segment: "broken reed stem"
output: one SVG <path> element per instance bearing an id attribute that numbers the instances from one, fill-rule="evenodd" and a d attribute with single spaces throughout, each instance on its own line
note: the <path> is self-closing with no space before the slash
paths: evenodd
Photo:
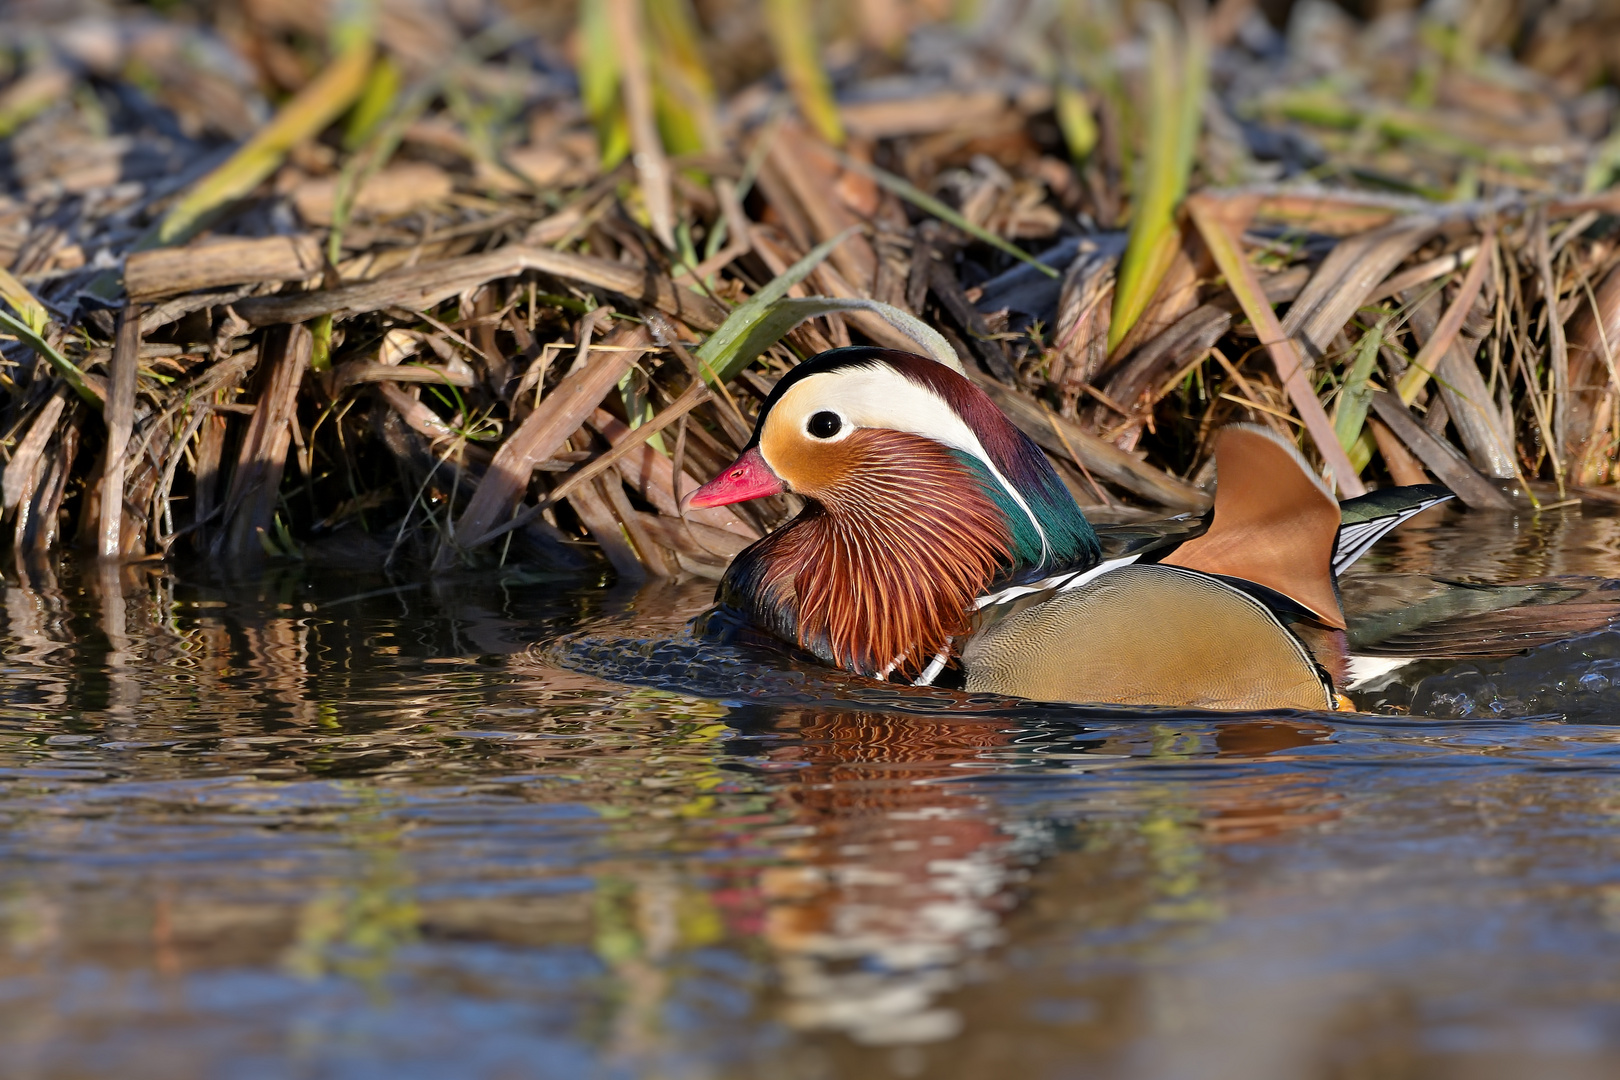
<path id="1" fill-rule="evenodd" d="M 729 313 L 713 299 L 676 287 L 667 277 L 650 275 L 642 269 L 595 257 L 518 243 L 487 252 L 400 271 L 374 280 L 287 296 L 268 296 L 238 301 L 233 308 L 252 326 L 307 322 L 326 314 L 345 318 L 396 308 L 412 312 L 427 311 L 449 298 L 496 280 L 534 271 L 636 299 L 699 330 L 715 330 Z"/>
<path id="2" fill-rule="evenodd" d="M 1594 293 L 1589 279 L 1584 279 L 1582 283 L 1585 294 L 1595 319 L 1595 329 L 1599 339 L 1601 353 L 1610 381 L 1610 389 L 1620 394 L 1620 370 L 1617 370 L 1613 344 L 1609 341 L 1604 314 Z"/>
<path id="3" fill-rule="evenodd" d="M 1551 263 L 1547 216 L 1545 207 L 1538 209 L 1532 218 L 1531 227 L 1533 235 L 1532 246 L 1547 315 L 1548 337 L 1548 359 L 1552 385 L 1551 422 L 1553 441 L 1549 449 L 1560 498 L 1565 498 L 1565 457 L 1569 450 L 1568 354 L 1558 302 L 1559 294 Z"/>
<path id="4" fill-rule="evenodd" d="M 479 486 L 442 544 L 434 566 L 445 570 L 456 562 L 457 536 L 481 537 L 494 528 L 521 496 L 538 464 L 554 455 L 578 431 L 604 396 L 614 389 L 651 341 L 644 327 L 620 329 L 610 335 L 607 344 L 636 347 L 630 350 L 593 350 L 583 364 L 576 365 L 499 447 Z"/>
<path id="5" fill-rule="evenodd" d="M 1378 419 L 1369 417 L 1365 424 L 1372 433 L 1379 453 L 1390 472 L 1392 479 L 1399 485 L 1420 485 L 1432 482 L 1419 461 L 1406 447 L 1388 426 Z"/>
<path id="6" fill-rule="evenodd" d="M 536 512 L 562 500 L 580 485 L 600 475 L 660 431 L 712 396 L 703 384 L 695 384 L 654 418 L 632 429 L 630 435 L 601 456 L 567 477 L 541 500 Z"/>
<path id="7" fill-rule="evenodd" d="M 1057 416 L 1043 402 L 1041 406 L 1046 416 L 1049 426 L 1061 442 L 1070 461 L 1076 466 L 1104 505 L 1115 505 L 1114 501 L 1108 494 L 1105 488 L 1094 478 L 1062 427 L 1057 421 Z"/>
<path id="8" fill-rule="evenodd" d="M 1228 395 L 1222 396 L 1261 413 L 1267 425 L 1280 436 L 1292 442 L 1293 432 L 1275 422 L 1279 415 L 1275 408 L 1265 403 L 1254 390 L 1235 365 L 1217 348 L 1211 348 L 1210 353 L 1239 388 L 1242 398 L 1238 399 Z M 1287 421 L 1297 423 L 1294 417 L 1284 416 Z"/>
<path id="9" fill-rule="evenodd" d="M 1470 508 L 1486 510 L 1512 510 L 1512 504 L 1503 493 L 1472 467 L 1458 451 L 1442 438 L 1429 431 L 1415 419 L 1397 395 L 1380 390 L 1372 394 L 1371 407 L 1378 417 L 1423 464 Z"/>
<path id="10" fill-rule="evenodd" d="M 104 560 L 117 560 L 123 555 L 124 488 L 127 459 L 126 453 L 132 432 L 138 373 L 138 357 L 141 338 L 141 311 L 135 303 L 128 303 L 120 313 L 111 360 L 111 377 L 104 417 L 107 428 L 105 459 L 100 495 L 100 516 L 97 545 L 97 555 Z"/>
<path id="11" fill-rule="evenodd" d="M 1420 390 L 1431 378 L 1455 340 L 1480 293 L 1494 256 L 1494 231 L 1487 231 L 1481 245 L 1487 257 L 1475 258 L 1453 302 L 1398 382 L 1398 392 L 1403 404 L 1409 406 L 1415 401 Z"/>
<path id="12" fill-rule="evenodd" d="M 299 391 L 313 351 L 313 335 L 308 327 L 301 324 L 279 329 L 270 335 L 261 354 L 258 397 L 244 437 L 224 504 L 225 528 L 214 538 L 214 554 L 236 560 L 258 561 L 264 551 L 260 537 L 266 535 L 273 523 L 291 437 L 290 425 L 294 423 Z"/>
<path id="13" fill-rule="evenodd" d="M 1471 264 L 1480 251 L 1480 244 L 1473 244 L 1453 253 L 1439 257 L 1391 276 L 1372 294 L 1364 302 L 1364 306 L 1377 303 L 1446 275 Z"/>

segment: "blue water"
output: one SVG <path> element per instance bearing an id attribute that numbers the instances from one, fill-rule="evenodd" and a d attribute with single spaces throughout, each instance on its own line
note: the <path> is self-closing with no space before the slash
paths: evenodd
<path id="1" fill-rule="evenodd" d="M 904 696 L 808 668 L 751 665 L 681 637 L 711 591 L 704 583 L 628 592 L 534 574 L 428 581 L 346 580 L 288 565 L 250 582 L 216 582 L 150 566 L 109 575 L 68 565 L 7 580 L 0 688 L 0 1076 L 25 1078 L 860 1077 L 1605 1077 L 1620 1075 L 1620 728 L 1580 651 L 1544 649 L 1494 677 L 1504 706 L 1488 718 L 1345 715 L 1202 716 L 1052 708 L 948 695 Z M 1566 511 L 1511 520 L 1438 512 L 1405 528 L 1356 568 L 1505 577 L 1620 571 L 1620 521 Z"/>

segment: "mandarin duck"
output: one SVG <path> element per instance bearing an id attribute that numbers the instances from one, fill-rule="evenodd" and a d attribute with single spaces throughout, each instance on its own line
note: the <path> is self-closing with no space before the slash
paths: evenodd
<path id="1" fill-rule="evenodd" d="M 714 507 L 792 491 L 806 501 L 797 518 L 739 553 L 724 574 L 705 627 L 750 626 L 857 674 L 929 684 L 949 669 L 965 689 L 1050 701 L 1229 708 L 1336 708 L 1345 674 L 1345 627 L 1335 577 L 1390 528 L 1451 495 L 1434 486 L 1384 489 L 1340 506 L 1291 447 L 1265 429 L 1237 425 L 1220 432 L 1216 446 L 1218 482 L 1212 515 L 1137 526 L 1093 528 L 1046 457 L 970 379 L 935 360 L 892 350 L 855 347 L 829 351 L 800 364 L 774 386 L 760 412 L 751 440 L 735 463 L 683 500 L 690 508 Z"/>

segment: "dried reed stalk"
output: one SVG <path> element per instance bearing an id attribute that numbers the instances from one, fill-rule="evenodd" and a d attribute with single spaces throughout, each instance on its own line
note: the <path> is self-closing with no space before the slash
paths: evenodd
<path id="1" fill-rule="evenodd" d="M 1344 451 L 1320 403 L 1305 376 L 1305 370 L 1292 340 L 1285 334 L 1256 275 L 1227 226 L 1222 208 L 1204 196 L 1196 196 L 1188 202 L 1189 211 L 1214 259 L 1272 357 L 1278 376 L 1341 493 L 1350 498 L 1365 493 L 1365 488 Z"/>
<path id="2" fill-rule="evenodd" d="M 138 306 L 132 303 L 124 308 L 120 316 L 111 361 L 111 375 L 108 397 L 103 414 L 107 429 L 105 456 L 100 494 L 100 523 L 97 548 L 101 559 L 119 559 L 124 553 L 123 533 L 126 471 L 128 464 L 126 453 L 132 431 L 137 383 L 141 312 Z"/>
<path id="3" fill-rule="evenodd" d="M 580 365 L 559 383 L 500 447 L 473 496 L 435 560 L 436 567 L 445 568 L 455 563 L 457 536 L 476 542 L 507 518 L 527 486 L 537 464 L 555 454 L 584 423 L 607 392 L 616 387 L 645 348 L 653 344 L 645 328 L 625 328 L 610 333 L 602 343 L 613 348 L 591 350 Z M 592 493 L 583 497 L 593 511 L 601 508 Z"/>
<path id="4" fill-rule="evenodd" d="M 272 330 L 267 336 L 259 366 L 259 391 L 224 501 L 225 526 L 214 541 L 214 556 L 255 562 L 262 554 L 262 537 L 271 529 L 292 432 L 300 385 L 309 365 L 314 341 L 308 327 L 299 324 Z"/>
<path id="5" fill-rule="evenodd" d="M 588 0 L 580 6 L 580 102 L 548 76 L 526 84 L 514 29 L 497 27 L 457 42 L 448 23 L 413 38 L 385 10 L 375 37 L 340 4 L 329 62 L 311 75 L 256 72 L 291 94 L 266 124 L 220 98 L 155 97 L 239 143 L 216 168 L 203 141 L 189 143 L 190 172 L 155 180 L 122 178 L 117 155 L 63 123 L 80 109 L 80 72 L 46 61 L 0 85 L 0 128 L 15 131 L 0 209 L 0 420 L 10 450 L 2 487 L 19 572 L 37 575 L 63 530 L 105 557 L 193 548 L 221 560 L 300 556 L 306 537 L 347 521 L 444 570 L 468 553 L 537 544 L 570 566 L 585 535 L 623 578 L 719 573 L 732 553 L 784 519 L 778 501 L 679 515 L 678 496 L 733 459 L 775 382 L 806 354 L 853 342 L 926 353 L 967 373 L 1050 454 L 1085 497 L 1122 514 L 1205 508 L 1208 430 L 1241 410 L 1296 436 L 1301 426 L 1346 495 L 1368 483 L 1419 482 L 1427 469 L 1477 507 L 1511 503 L 1489 478 L 1605 480 L 1620 452 L 1620 250 L 1615 244 L 1614 138 L 1572 126 L 1584 105 L 1532 77 L 1470 96 L 1480 72 L 1437 59 L 1446 102 L 1433 110 L 1367 96 L 1333 102 L 1279 73 L 1277 95 L 1234 101 L 1233 53 L 1202 75 L 1205 51 L 1231 39 L 1246 3 L 1221 3 L 1208 27 L 1148 13 L 1142 102 L 1126 57 L 1070 40 L 1074 15 L 1031 8 L 1018 51 L 939 28 L 917 37 L 924 7 L 886 2 L 856 12 L 861 38 L 886 53 L 841 64 L 835 101 L 808 4 L 775 0 L 760 11 L 790 95 L 720 97 L 731 75 L 681 0 Z M 1387 138 L 1376 157 L 1362 140 L 1324 137 L 1323 185 L 1263 182 L 1246 145 L 1274 113 L 1338 131 L 1351 122 Z M 1055 111 L 1077 168 L 1050 155 L 1044 117 Z M 979 72 L 993 58 L 997 78 L 940 88 L 930 71 Z M 78 139 L 86 163 L 51 174 L 52 150 Z M 1379 54 L 1396 67 L 1433 51 L 1416 38 Z M 645 323 L 590 346 L 610 313 Z M 1097 42 L 1127 39 L 1133 27 L 1095 15 Z M 1356 176 L 1408 184 L 1408 195 L 1359 190 Z M 1259 119 L 1233 143 L 1230 116 L 1252 104 Z M 1246 362 L 1257 334 L 1279 379 Z M 305 493 L 281 502 L 287 456 Z M 1130 203 L 1129 234 L 1096 232 Z M 1241 188 L 1206 187 L 1178 211 L 1191 177 Z M 83 295 L 124 308 L 115 324 Z M 259 33 L 263 4 L 239 12 Z M 148 31 L 113 14 L 122 36 Z"/>

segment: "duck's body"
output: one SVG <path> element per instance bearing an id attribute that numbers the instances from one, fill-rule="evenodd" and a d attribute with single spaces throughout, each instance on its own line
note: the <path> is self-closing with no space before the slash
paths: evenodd
<path id="1" fill-rule="evenodd" d="M 735 464 L 690 497 L 692 506 L 713 506 L 792 490 L 808 501 L 801 516 L 739 554 L 722 581 L 717 598 L 747 621 L 842 668 L 881 678 L 931 681 L 948 666 L 968 688 L 1047 700 L 1239 708 L 1332 708 L 1343 673 L 1345 623 L 1335 587 L 1335 550 L 1358 552 L 1397 522 L 1447 495 L 1429 488 L 1378 504 L 1377 526 L 1358 522 L 1341 531 L 1341 509 L 1287 445 L 1259 428 L 1227 429 L 1217 445 L 1217 500 L 1212 518 L 1115 530 L 1108 551 L 1042 453 L 967 378 L 932 360 L 884 349 L 833 350 L 799 366 L 777 385 L 760 414 L 754 438 Z"/>
<path id="2" fill-rule="evenodd" d="M 967 689 L 1045 700 L 1223 708 L 1334 708 L 1336 701 L 1334 683 L 1321 662 L 1269 604 L 1221 577 L 1168 564 L 1127 565 L 1002 617 L 969 637 L 960 655 Z"/>

